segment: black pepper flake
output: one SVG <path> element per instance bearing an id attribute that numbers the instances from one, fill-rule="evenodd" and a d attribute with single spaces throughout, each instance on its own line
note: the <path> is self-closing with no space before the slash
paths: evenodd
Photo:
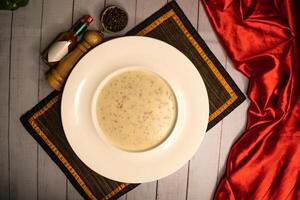
<path id="1" fill-rule="evenodd" d="M 110 6 L 105 9 L 101 15 L 101 21 L 104 29 L 111 32 L 118 32 L 124 29 L 126 26 L 128 22 L 128 16 L 126 12 L 122 9 L 118 7 L 114 6 Z"/>

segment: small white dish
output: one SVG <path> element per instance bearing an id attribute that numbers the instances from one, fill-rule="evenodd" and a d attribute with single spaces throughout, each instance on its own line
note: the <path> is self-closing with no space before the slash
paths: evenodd
<path id="1" fill-rule="evenodd" d="M 67 82 L 63 93 L 61 110 L 63 127 L 67 138 L 73 150 L 84 163 L 96 172 L 110 179 L 123 182 L 132 183 L 140 183 L 153 181 L 167 176 L 176 171 L 186 163 L 195 153 L 203 140 L 207 126 L 209 111 L 208 97 L 204 83 L 198 71 L 188 58 L 178 50 L 164 42 L 152 38 L 133 36 L 114 39 L 109 41 L 96 47 L 80 60 L 70 75 Z M 173 90 L 177 100 L 178 111 L 177 120 L 172 132 L 166 140 L 154 148 L 143 152 L 129 152 L 116 148 L 107 141 L 100 137 L 93 123 L 92 111 L 91 110 L 93 98 L 98 87 L 105 78 L 115 71 L 124 69 L 131 66 L 139 66 L 143 69 L 151 71 L 157 74 L 167 81 Z"/>

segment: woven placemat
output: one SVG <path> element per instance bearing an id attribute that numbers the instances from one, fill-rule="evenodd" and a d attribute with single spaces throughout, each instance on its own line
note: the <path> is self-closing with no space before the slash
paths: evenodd
<path id="1" fill-rule="evenodd" d="M 208 129 L 210 129 L 220 121 L 245 100 L 245 97 L 221 64 L 213 54 L 198 33 L 194 28 L 175 1 L 174 0 L 155 13 L 128 33 L 128 35 L 133 35 L 146 36 L 158 39 L 168 43 L 176 48 L 186 55 L 193 63 L 201 75 L 208 91 L 210 111 Z"/>
<path id="2" fill-rule="evenodd" d="M 176 3 L 172 1 L 143 22 L 128 33 L 128 35 L 141 35 L 156 38 L 164 41 L 174 46 L 186 55 L 194 64 L 202 76 L 207 88 L 208 92 L 210 108 L 210 113 L 208 129 L 212 127 L 220 121 L 242 102 L 246 98 L 244 96 L 216 58 L 208 48 L 197 32 L 192 26 Z M 57 92 L 52 93 L 21 117 L 21 121 L 27 130 L 38 142 L 65 174 L 77 190 L 87 199 L 116 199 L 125 193 L 137 186 L 137 184 L 130 184 L 113 181 L 103 177 L 87 167 L 76 155 L 68 143 L 63 130 L 61 122 L 60 110 L 61 100 L 61 93 Z"/>

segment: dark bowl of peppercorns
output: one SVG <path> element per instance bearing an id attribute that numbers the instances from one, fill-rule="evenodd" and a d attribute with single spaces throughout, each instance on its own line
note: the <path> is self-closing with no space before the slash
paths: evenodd
<path id="1" fill-rule="evenodd" d="M 111 33 L 116 33 L 121 31 L 127 26 L 128 22 L 128 16 L 127 12 L 123 9 L 117 6 L 107 6 L 102 12 L 100 16 L 100 21 L 102 29 L 106 32 Z"/>

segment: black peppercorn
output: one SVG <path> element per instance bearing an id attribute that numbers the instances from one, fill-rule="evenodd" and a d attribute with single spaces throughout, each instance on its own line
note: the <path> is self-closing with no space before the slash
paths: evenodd
<path id="1" fill-rule="evenodd" d="M 115 6 L 110 6 L 106 8 L 105 8 L 100 17 L 101 25 L 104 30 L 104 31 L 109 32 L 115 33 L 120 31 L 124 29 L 126 26 L 128 22 L 128 16 L 126 12 L 127 11 L 125 11 L 119 7 Z"/>

